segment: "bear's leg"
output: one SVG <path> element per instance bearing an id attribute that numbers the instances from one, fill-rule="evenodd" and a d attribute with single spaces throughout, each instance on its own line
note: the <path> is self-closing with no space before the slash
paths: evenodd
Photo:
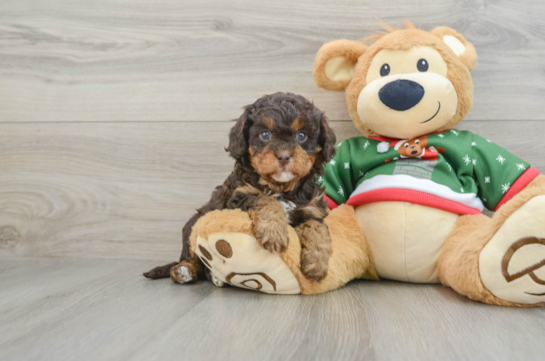
<path id="1" fill-rule="evenodd" d="M 456 228 L 446 242 L 438 262 L 439 275 L 442 283 L 475 300 L 497 305 L 525 307 L 542 305 L 545 299 L 545 177 L 539 176 L 517 195 L 498 210 L 492 219 L 482 216 L 461 216 Z"/>
<path id="2" fill-rule="evenodd" d="M 300 262 L 301 244 L 289 245 L 288 250 L 281 255 L 299 281 L 302 294 L 317 294 L 340 288 L 353 279 L 363 278 L 375 280 L 379 280 L 371 250 L 357 221 L 354 208 L 347 205 L 341 205 L 330 212 L 324 221 L 329 230 L 332 252 L 329 259 L 328 272 L 326 278 L 319 282 L 309 280 L 304 277 L 300 269 Z M 299 226 L 295 231 L 299 234 L 305 230 Z"/>
<path id="3" fill-rule="evenodd" d="M 308 280 L 300 270 L 302 248 L 298 234 L 305 231 L 301 228 L 295 229 L 288 227 L 289 240 L 287 249 L 279 255 L 268 251 L 256 240 L 252 221 L 248 214 L 239 210 L 230 210 L 214 211 L 205 215 L 195 224 L 190 239 L 191 253 L 199 257 L 215 278 L 221 282 L 243 288 L 256 290 L 267 293 L 294 294 L 298 293 L 313 294 L 324 292 L 338 288 L 355 278 L 378 279 L 370 251 L 363 234 L 355 218 L 354 208 L 344 205 L 334 210 L 326 217 L 325 222 L 329 229 L 333 252 L 329 260 L 329 270 L 326 278 L 320 282 Z"/>
<path id="4" fill-rule="evenodd" d="M 248 213 L 238 210 L 230 210 L 214 211 L 206 214 L 194 225 L 190 239 L 190 251 L 193 256 L 200 258 L 210 275 L 209 279 L 217 286 L 228 284 L 234 286 L 268 293 L 295 294 L 301 292 L 298 282 L 293 273 L 279 255 L 264 248 L 262 244 L 256 239 L 253 225 Z M 298 244 L 299 240 L 294 230 L 286 225 L 286 229 L 289 239 L 287 243 Z"/>

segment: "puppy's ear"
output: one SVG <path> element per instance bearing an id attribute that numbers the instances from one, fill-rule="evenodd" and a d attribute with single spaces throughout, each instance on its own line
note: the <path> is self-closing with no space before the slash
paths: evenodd
<path id="1" fill-rule="evenodd" d="M 477 65 L 477 54 L 475 49 L 473 45 L 462 35 L 457 32 L 453 29 L 445 26 L 440 26 L 442 27 L 437 27 L 430 31 L 430 33 L 440 38 L 455 54 L 469 70 L 473 70 Z"/>
<path id="2" fill-rule="evenodd" d="M 335 156 L 336 148 L 335 146 L 336 142 L 336 136 L 333 130 L 328 126 L 327 119 L 323 113 L 321 113 L 320 126 L 320 133 L 318 142 L 321 148 L 320 154 L 323 159 L 320 160 L 324 163 L 328 162 Z"/>
<path id="3" fill-rule="evenodd" d="M 240 159 L 247 153 L 249 145 L 248 138 L 249 140 L 249 129 L 253 122 L 250 118 L 250 114 L 253 108 L 251 105 L 245 107 L 244 113 L 236 120 L 236 124 L 231 128 L 229 135 L 229 144 L 226 150 L 236 160 Z"/>

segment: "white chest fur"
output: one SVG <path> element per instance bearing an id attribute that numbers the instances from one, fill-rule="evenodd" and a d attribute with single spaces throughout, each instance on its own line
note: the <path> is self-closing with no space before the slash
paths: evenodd
<path id="1" fill-rule="evenodd" d="M 281 194 L 278 193 L 274 195 L 282 206 L 285 212 L 288 219 L 289 221 L 291 211 L 293 211 L 296 207 L 295 203 L 291 202 L 292 201 L 287 201 L 283 199 Z"/>

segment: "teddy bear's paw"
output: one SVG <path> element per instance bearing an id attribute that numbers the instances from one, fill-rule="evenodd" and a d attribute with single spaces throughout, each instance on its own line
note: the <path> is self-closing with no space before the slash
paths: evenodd
<path id="1" fill-rule="evenodd" d="M 254 237 L 244 233 L 228 232 L 211 233 L 208 238 L 198 237 L 195 252 L 206 266 L 210 269 L 213 283 L 218 286 L 223 283 L 238 287 L 269 293 L 286 294 L 300 294 L 300 287 L 294 275 L 279 255 L 270 252 L 262 248 Z"/>
<path id="2" fill-rule="evenodd" d="M 532 199 L 511 215 L 482 250 L 479 259 L 479 269 L 482 281 L 485 287 L 497 297 L 508 301 L 527 304 L 545 303 L 545 196 L 540 196 Z"/>

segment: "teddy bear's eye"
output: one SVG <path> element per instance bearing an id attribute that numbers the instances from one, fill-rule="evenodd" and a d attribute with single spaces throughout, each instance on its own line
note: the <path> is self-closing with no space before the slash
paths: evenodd
<path id="1" fill-rule="evenodd" d="M 416 140 L 415 143 L 418 144 L 421 142 L 418 140 Z"/>
<path id="2" fill-rule="evenodd" d="M 260 139 L 263 141 L 269 141 L 271 138 L 271 132 L 269 131 L 264 131 L 260 133 Z"/>
<path id="3" fill-rule="evenodd" d="M 403 145 L 407 148 L 409 145 L 410 144 L 406 143 Z"/>
<path id="4" fill-rule="evenodd" d="M 425 72 L 428 70 L 429 66 L 429 65 L 426 59 L 419 59 L 417 63 L 417 69 L 421 72 Z"/>
<path id="5" fill-rule="evenodd" d="M 385 65 L 384 63 L 380 69 L 380 75 L 383 76 L 387 76 L 390 72 L 390 68 L 389 64 L 385 63 Z"/>

